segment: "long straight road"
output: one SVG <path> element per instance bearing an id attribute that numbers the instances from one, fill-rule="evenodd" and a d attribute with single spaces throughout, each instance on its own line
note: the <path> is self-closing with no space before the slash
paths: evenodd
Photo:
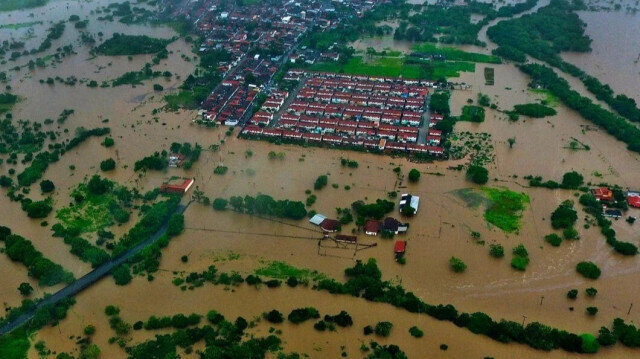
<path id="1" fill-rule="evenodd" d="M 431 94 L 430 93 L 426 96 L 425 101 L 424 110 L 422 118 L 422 122 L 420 126 L 419 131 L 418 139 L 417 143 L 423 145 L 427 144 L 427 137 L 429 129 L 430 119 L 431 116 L 430 103 Z"/>
<path id="2" fill-rule="evenodd" d="M 108 274 L 115 268 L 127 261 L 146 247 L 156 242 L 166 231 L 168 227 L 168 219 L 163 226 L 155 233 L 145 240 L 121 255 L 104 264 L 88 273 L 54 294 L 38 303 L 32 310 L 23 314 L 0 328 L 0 337 L 27 323 L 38 309 L 48 305 L 53 305 L 65 298 L 72 297 L 97 282 Z M 190 204 L 190 202 L 185 205 L 179 204 L 174 214 L 183 214 Z"/>

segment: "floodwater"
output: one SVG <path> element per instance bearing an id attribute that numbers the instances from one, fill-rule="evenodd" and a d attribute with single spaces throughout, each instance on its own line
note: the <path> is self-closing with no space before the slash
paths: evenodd
<path id="1" fill-rule="evenodd" d="M 102 358 L 126 358 L 126 352 L 106 341 L 113 335 L 103 311 L 108 304 L 120 305 L 123 318 L 130 323 L 156 315 L 196 312 L 202 314 L 214 308 L 230 318 L 241 315 L 248 320 L 275 308 L 286 314 L 294 308 L 312 305 L 327 315 L 346 310 L 354 317 L 355 326 L 332 333 L 317 333 L 308 322 L 297 326 L 282 324 L 285 351 L 305 352 L 313 358 L 338 358 L 343 344 L 350 357 L 358 357 L 360 344 L 373 339 L 383 344 L 396 343 L 412 358 L 441 357 L 564 358 L 573 356 L 559 350 L 546 354 L 518 344 L 505 345 L 429 317 L 354 298 L 335 296 L 302 288 L 256 289 L 244 286 L 230 290 L 208 285 L 185 293 L 171 283 L 173 271 L 201 271 L 214 264 L 224 271 L 236 270 L 246 275 L 266 261 L 284 261 L 298 267 L 314 269 L 340 280 L 356 259 L 376 258 L 386 279 L 399 283 L 430 304 L 449 303 L 466 312 L 482 311 L 494 317 L 527 322 L 537 321 L 575 332 L 596 332 L 602 325 L 609 326 L 615 317 L 637 322 L 640 318 L 637 303 L 627 315 L 630 304 L 640 295 L 638 257 L 626 258 L 613 253 L 596 228 L 585 229 L 582 213 L 577 225 L 581 239 L 551 248 L 542 238 L 552 231 L 548 217 L 561 201 L 577 198 L 570 192 L 527 187 L 523 176 L 531 174 L 557 180 L 568 170 L 583 172 L 587 181 L 604 182 L 640 189 L 640 156 L 627 152 L 623 143 L 589 125 L 578 114 L 559 104 L 557 116 L 509 122 L 504 114 L 489 109 L 484 124 L 459 123 L 455 130 L 491 133 L 496 161 L 488 165 L 492 185 L 527 193 L 532 200 L 524 212 L 520 232 L 507 234 L 485 222 L 482 207 L 469 208 L 456 192 L 472 186 L 461 173 L 446 168 L 468 160 L 416 165 L 403 159 L 331 149 L 309 148 L 241 140 L 224 134 L 226 129 L 204 129 L 191 125 L 194 112 L 157 113 L 157 123 L 150 111 L 162 106 L 161 96 L 151 90 L 152 83 L 160 81 L 167 89 L 179 85 L 180 79 L 148 81 L 139 87 L 95 88 L 40 84 L 37 79 L 55 76 L 107 80 L 125 72 L 140 69 L 151 56 L 90 59 L 86 49 L 78 45 L 75 54 L 54 67 L 12 73 L 11 87 L 25 99 L 13 110 L 14 118 L 55 119 L 65 107 L 76 111 L 61 128 L 99 127 L 107 117 L 117 145 L 109 150 L 99 145 L 100 139 L 91 139 L 50 166 L 44 177 L 56 182 L 55 210 L 69 203 L 69 190 L 98 171 L 99 162 L 108 157 L 116 158 L 119 168 L 107 177 L 144 192 L 155 187 L 171 176 L 191 176 L 209 198 L 264 193 L 279 199 L 305 200 L 317 176 L 328 173 L 330 185 L 319 191 L 312 209 L 331 217 L 358 199 L 372 202 L 394 190 L 421 196 L 420 212 L 410 222 L 405 266 L 393 261 L 393 241 L 359 235 L 361 243 L 377 243 L 376 247 L 361 250 L 326 248 L 318 248 L 319 232 L 306 221 L 282 223 L 192 204 L 185 215 L 187 229 L 164 250 L 160 269 L 152 283 L 137 277 L 126 287 L 116 287 L 109 277 L 79 295 L 68 316 L 58 327 L 42 329 L 33 339 L 58 352 L 78 350 L 72 335 L 81 335 L 83 326 L 94 324 L 98 329 L 92 341 L 102 349 Z M 475 73 L 462 73 L 460 80 L 473 85 L 471 91 L 453 91 L 451 106 L 454 114 L 482 91 L 503 109 L 542 98 L 526 90 L 528 80 L 512 64 L 490 65 L 495 68 L 495 86 L 484 86 L 483 64 L 477 64 Z M 61 239 L 51 237 L 49 228 L 27 218 L 18 205 L 1 198 L 0 223 L 33 241 L 35 247 L 79 277 L 91 268 L 69 253 Z M 204 148 L 221 143 L 219 151 L 205 151 L 192 170 L 172 169 L 140 176 L 132 171 L 134 161 L 177 142 L 199 142 Z M 2 256 L 0 260 L 1 299 L 9 307 L 19 304 L 18 284 L 29 279 L 24 268 Z M 180 55 L 190 55 L 189 45 L 179 40 L 168 46 L 173 53 L 158 66 L 184 77 L 193 71 L 193 62 L 186 62 Z M 521 243 L 529 250 L 531 262 L 525 273 L 510 269 L 510 249 Z M 395 327 L 389 339 L 363 337 L 361 327 L 383 320 L 393 321 Z M 598 281 L 585 280 L 574 271 L 577 261 L 593 260 L 604 272 Z M 55 2 L 31 12 L 50 14 L 53 20 L 67 16 L 80 8 L 66 9 L 67 2 Z M 620 220 L 614 224 L 619 239 L 637 243 L 637 227 Z M 413 167 L 423 172 L 418 184 L 407 183 L 392 171 L 399 165 L 404 175 Z M 600 351 L 599 357 L 629 357 L 638 354 L 619 345 Z M 168 28 L 131 27 L 132 32 L 167 37 L 174 35 Z M 122 24 L 90 21 L 93 31 L 124 32 Z M 455 274 L 447 268 L 450 256 L 462 258 L 468 266 L 464 274 Z M 494 243 L 504 244 L 506 255 L 503 259 L 490 258 L 488 245 Z M 590 146 L 591 151 L 572 151 L 566 148 L 573 137 Z M 423 340 L 410 337 L 407 329 L 415 324 L 426 332 Z M 340 166 L 341 156 L 359 162 L 359 169 L 347 169 Z M 153 337 L 151 332 L 135 332 L 131 344 Z M 568 301 L 565 292 L 574 288 L 581 290 L 577 301 Z M 95 7 L 106 2 L 68 2 L 69 6 Z M 585 298 L 584 289 L 593 286 L 599 290 L 596 298 Z M 597 306 L 601 311 L 593 318 L 584 313 L 587 306 Z M 284 160 L 268 160 L 267 152 L 284 152 Z M 221 164 L 230 168 L 225 175 L 213 175 L 213 169 Z M 251 333 L 265 334 L 269 326 L 262 322 Z M 484 245 L 474 242 L 470 231 L 480 232 Z M 511 136 L 517 140 L 512 149 L 506 142 Z M 353 224 L 343 228 L 343 233 L 351 233 Z M 442 352 L 439 344 L 447 344 L 450 350 Z M 128 225 L 113 230 L 123 234 Z M 640 211 L 631 209 L 629 214 L 637 217 Z M 68 27 L 65 37 L 77 31 Z M 39 357 L 32 348 L 29 358 Z M 188 264 L 179 259 L 188 254 Z"/>

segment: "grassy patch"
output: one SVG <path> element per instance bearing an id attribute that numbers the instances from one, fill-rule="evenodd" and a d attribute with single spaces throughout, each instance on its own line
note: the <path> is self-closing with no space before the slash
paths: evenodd
<path id="1" fill-rule="evenodd" d="M 114 191 L 110 191 L 100 195 L 91 194 L 87 189 L 87 184 L 81 184 L 72 193 L 73 198 L 83 198 L 81 202 L 76 202 L 74 205 L 60 209 L 57 213 L 56 216 L 66 228 L 76 230 L 80 233 L 92 233 L 106 228 L 116 223 L 123 223 L 127 221 L 129 217 L 127 210 L 123 208 Z"/>
<path id="2" fill-rule="evenodd" d="M 166 46 L 173 40 L 154 38 L 143 35 L 126 35 L 115 33 L 113 37 L 103 42 L 102 44 L 95 48 L 95 53 L 102 55 L 112 56 L 123 55 L 154 54 L 166 49 Z"/>
<path id="3" fill-rule="evenodd" d="M 487 198 L 493 203 L 486 209 L 484 216 L 488 222 L 507 232 L 516 232 L 520 227 L 520 220 L 526 203 L 529 203 L 529 197 L 525 194 L 503 189 L 485 187 L 481 190 Z"/>
<path id="4" fill-rule="evenodd" d="M 433 62 L 427 61 L 420 63 L 405 63 L 405 58 L 393 57 L 376 57 L 370 61 L 364 61 L 362 57 L 353 57 L 345 64 L 332 62 L 330 63 L 319 63 L 308 68 L 313 71 L 321 71 L 343 73 L 353 75 L 378 76 L 399 77 L 414 79 L 429 79 L 445 77 L 458 77 L 461 71 L 470 72 L 475 72 L 475 64 L 468 62 L 455 62 L 451 61 L 443 62 Z"/>
<path id="5" fill-rule="evenodd" d="M 10 333 L 3 336 L 0 340 L 0 358 L 21 359 L 27 359 L 27 353 L 30 347 L 30 343 L 25 328 L 19 328 Z"/>
<path id="6" fill-rule="evenodd" d="M 0 24 L 0 29 L 11 29 L 13 30 L 27 27 L 31 27 L 35 25 L 39 25 L 43 23 L 42 21 L 34 21 L 32 22 L 28 22 L 9 24 Z"/>
<path id="7" fill-rule="evenodd" d="M 548 90 L 544 89 L 527 89 L 531 92 L 535 94 L 543 95 L 544 99 L 542 100 L 542 104 L 548 106 L 552 107 L 556 107 L 560 102 L 559 99 Z"/>
<path id="8" fill-rule="evenodd" d="M 493 63 L 497 64 L 501 63 L 500 58 L 496 56 L 464 51 L 453 47 L 439 46 L 433 43 L 424 43 L 413 46 L 413 50 L 416 52 L 432 55 L 439 55 L 444 56 L 446 60 L 459 61 L 464 61 L 484 63 Z"/>
<path id="9" fill-rule="evenodd" d="M 45 5 L 49 0 L 2 0 L 0 3 L 0 11 L 10 11 L 37 7 Z"/>
<path id="10" fill-rule="evenodd" d="M 316 281 L 326 279 L 325 275 L 315 270 L 296 268 L 284 262 L 276 261 L 264 263 L 264 266 L 255 270 L 256 275 L 280 279 L 287 279 L 291 277 L 297 278 L 301 282 L 308 282 L 309 280 Z"/>
<path id="11" fill-rule="evenodd" d="M 491 203 L 487 198 L 477 191 L 471 188 L 465 188 L 457 190 L 452 192 L 455 196 L 463 200 L 468 208 L 473 208 L 473 209 L 477 208 L 482 205 L 486 207 L 490 207 Z"/>

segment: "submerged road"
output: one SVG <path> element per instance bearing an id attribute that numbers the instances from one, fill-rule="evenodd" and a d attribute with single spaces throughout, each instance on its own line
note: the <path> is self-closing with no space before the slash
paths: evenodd
<path id="1" fill-rule="evenodd" d="M 124 263 L 146 247 L 156 242 L 166 231 L 168 227 L 168 219 L 163 226 L 155 233 L 145 240 L 118 257 L 113 259 L 88 273 L 54 294 L 38 303 L 32 310 L 23 314 L 0 328 L 0 336 L 4 335 L 28 322 L 39 308 L 49 305 L 53 305 L 66 298 L 74 296 L 83 290 L 94 284 L 107 275 L 115 268 Z M 191 202 L 185 205 L 179 204 L 174 214 L 183 214 Z"/>

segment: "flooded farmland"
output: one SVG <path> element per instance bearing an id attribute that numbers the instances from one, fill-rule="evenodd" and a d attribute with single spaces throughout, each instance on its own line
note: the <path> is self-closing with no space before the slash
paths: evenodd
<path id="1" fill-rule="evenodd" d="M 491 177 L 487 186 L 527 193 L 530 200 L 522 214 L 520 230 L 508 234 L 484 220 L 485 206 L 472 207 L 459 195 L 473 186 L 462 172 L 450 167 L 468 163 L 469 159 L 429 163 L 412 163 L 406 159 L 334 149 L 273 144 L 239 139 L 225 128 L 206 129 L 194 125 L 195 111 L 155 112 L 165 105 L 161 96 L 174 90 L 195 69 L 190 45 L 180 38 L 168 45 L 169 57 L 156 66 L 160 71 L 171 70 L 173 77 L 145 81 L 143 85 L 89 88 L 82 82 L 74 86 L 40 83 L 40 79 L 72 76 L 100 83 L 143 67 L 154 56 L 94 56 L 80 43 L 77 30 L 68 25 L 58 44 L 74 44 L 75 53 L 42 68 L 11 70 L 16 64 L 25 65 L 30 56 L 0 65 L 11 77 L 9 84 L 21 100 L 12 110 L 13 117 L 44 123 L 47 118 L 55 119 L 65 108 L 76 111 L 64 124 L 48 125 L 71 137 L 77 127 L 91 128 L 109 126 L 116 145 L 110 149 L 100 145 L 101 138 L 92 138 L 51 164 L 44 175 L 58 185 L 53 197 L 55 211 L 71 202 L 71 190 L 96 173 L 145 193 L 172 177 L 194 177 L 199 190 L 211 198 L 264 194 L 275 198 L 305 201 L 318 175 L 328 175 L 329 186 L 314 192 L 318 199 L 308 209 L 336 218 L 336 207 L 347 208 L 354 202 L 388 198 L 388 192 L 411 193 L 421 197 L 420 214 L 408 220 L 406 265 L 394 261 L 393 240 L 362 235 L 353 223 L 343 226 L 342 233 L 356 233 L 362 242 L 378 246 L 361 250 L 318 247 L 323 233 L 306 221 L 275 221 L 194 203 L 185 212 L 185 231 L 164 249 L 160 269 L 152 282 L 139 276 L 126 286 L 116 286 L 109 276 L 79 295 L 64 321 L 36 332 L 31 342 L 44 341 L 49 349 L 79 356 L 77 340 L 89 323 L 98 327 L 92 341 L 101 348 L 101 358 L 128 358 L 127 352 L 109 340 L 113 335 L 104 307 L 117 304 L 125 321 L 132 323 L 152 316 L 195 313 L 203 315 L 215 308 L 228 318 L 256 319 L 273 308 L 287 314 L 293 309 L 313 305 L 322 315 L 348 311 L 355 325 L 332 332 L 318 333 L 311 323 L 273 325 L 261 319 L 248 331 L 254 335 L 267 335 L 271 326 L 281 331 L 285 352 L 307 353 L 311 358 L 364 357 L 359 347 L 373 338 L 362 335 L 362 328 L 387 319 L 395 324 L 390 337 L 374 339 L 382 344 L 397 344 L 411 358 L 449 357 L 454 358 L 570 358 L 580 356 L 562 351 L 543 352 L 520 344 L 503 344 L 447 322 L 360 298 L 336 295 L 306 287 L 205 286 L 184 291 L 172 283 L 176 276 L 206 270 L 211 264 L 226 272 L 237 271 L 244 276 L 274 260 L 317 271 L 329 277 L 344 280 L 344 270 L 359 260 L 376 259 L 385 279 L 401 285 L 429 304 L 453 304 L 460 312 L 485 312 L 493 318 L 529 323 L 537 321 L 576 333 L 595 333 L 618 317 L 638 323 L 640 311 L 634 301 L 640 294 L 640 261 L 613 253 L 597 227 L 588 225 L 581 211 L 576 225 L 580 238 L 552 248 L 542 238 L 551 232 L 550 213 L 564 200 L 578 201 L 574 192 L 528 187 L 527 174 L 557 180 L 567 171 L 579 171 L 588 183 L 604 182 L 627 189 L 640 189 L 640 156 L 563 105 L 555 104 L 557 115 L 539 119 L 521 117 L 519 121 L 509 121 L 502 111 L 488 109 L 485 123 L 460 122 L 453 133 L 490 133 L 493 161 L 487 165 Z M 637 24 L 637 15 L 581 13 L 595 50 L 589 54 L 568 54 L 564 58 L 638 101 L 638 69 L 632 58 L 637 37 L 613 36 Z M 95 10 L 113 1 L 53 1 L 44 7 L 0 14 L 0 23 L 43 22 L 30 28 L 0 29 L 0 39 L 25 39 L 27 49 L 37 46 L 41 39 L 30 35 L 43 33 L 52 23 L 76 14 L 88 19 L 88 32 L 102 32 L 105 39 L 115 32 L 171 38 L 177 33 L 165 26 L 130 25 L 98 20 Z M 495 85 L 484 85 L 483 64 L 476 64 L 476 72 L 463 72 L 458 80 L 472 85 L 471 90 L 452 91 L 452 115 L 459 115 L 469 99 L 476 101 L 479 93 L 487 94 L 502 110 L 544 99 L 544 94 L 528 91 L 528 79 L 512 64 L 489 65 L 495 68 Z M 17 202 L 10 202 L 1 189 L 0 223 L 32 241 L 37 250 L 78 277 L 91 271 L 90 265 L 71 254 L 61 238 L 52 237 L 53 214 L 47 226 L 26 216 Z M 206 150 L 191 170 L 174 168 L 142 175 L 132 170 L 137 159 L 168 148 L 172 142 L 200 143 Z M 18 306 L 22 298 L 16 289 L 21 282 L 29 282 L 35 289 L 34 298 L 62 287 L 41 287 L 27 275 L 25 267 L 1 255 L 0 260 L 0 295 L 5 308 Z M 510 268 L 511 248 L 524 243 L 532 261 L 524 273 Z M 411 44 L 387 38 L 360 41 L 356 46 L 409 51 Z M 574 271 L 577 261 L 594 261 L 604 272 L 597 282 L 582 278 Z M 638 244 L 637 228 L 620 219 L 613 224 L 619 239 Z M 598 358 L 621 358 L 637 356 L 636 351 L 618 345 L 600 350 Z M 126 344 L 136 344 L 168 331 L 134 331 Z M 463 259 L 469 268 L 462 274 L 451 272 L 448 259 L 453 256 Z M 118 169 L 107 174 L 98 171 L 101 159 L 116 158 Z M 502 244 L 507 254 L 502 260 L 489 256 L 489 244 Z M 414 167 L 422 173 L 419 182 L 410 184 L 405 175 Z M 423 339 L 413 338 L 407 330 L 416 325 L 426 332 Z M 590 150 L 571 150 L 568 144 L 575 139 L 589 146 Z M 594 299 L 582 295 L 586 287 L 597 286 L 598 294 Z M 581 294 L 576 301 L 567 300 L 566 292 L 577 287 Z M 623 55 L 603 60 L 612 50 L 628 46 Z M 358 162 L 358 169 L 341 166 L 342 157 Z M 191 354 L 179 348 L 181 358 L 198 358 L 197 348 Z M 120 237 L 132 223 L 110 229 Z M 584 313 L 588 305 L 600 308 L 596 317 Z M 213 174 L 217 166 L 229 167 L 226 175 Z M 162 83 L 164 92 L 153 91 L 152 83 Z M 279 159 L 268 158 L 271 151 L 285 154 Z M 41 358 L 40 354 L 32 347 L 28 358 Z M 639 209 L 630 209 L 627 215 L 640 216 Z M 507 142 L 510 137 L 516 139 L 512 149 Z M 482 241 L 475 240 L 471 233 L 478 232 Z M 32 198 L 41 196 L 34 188 Z"/>

